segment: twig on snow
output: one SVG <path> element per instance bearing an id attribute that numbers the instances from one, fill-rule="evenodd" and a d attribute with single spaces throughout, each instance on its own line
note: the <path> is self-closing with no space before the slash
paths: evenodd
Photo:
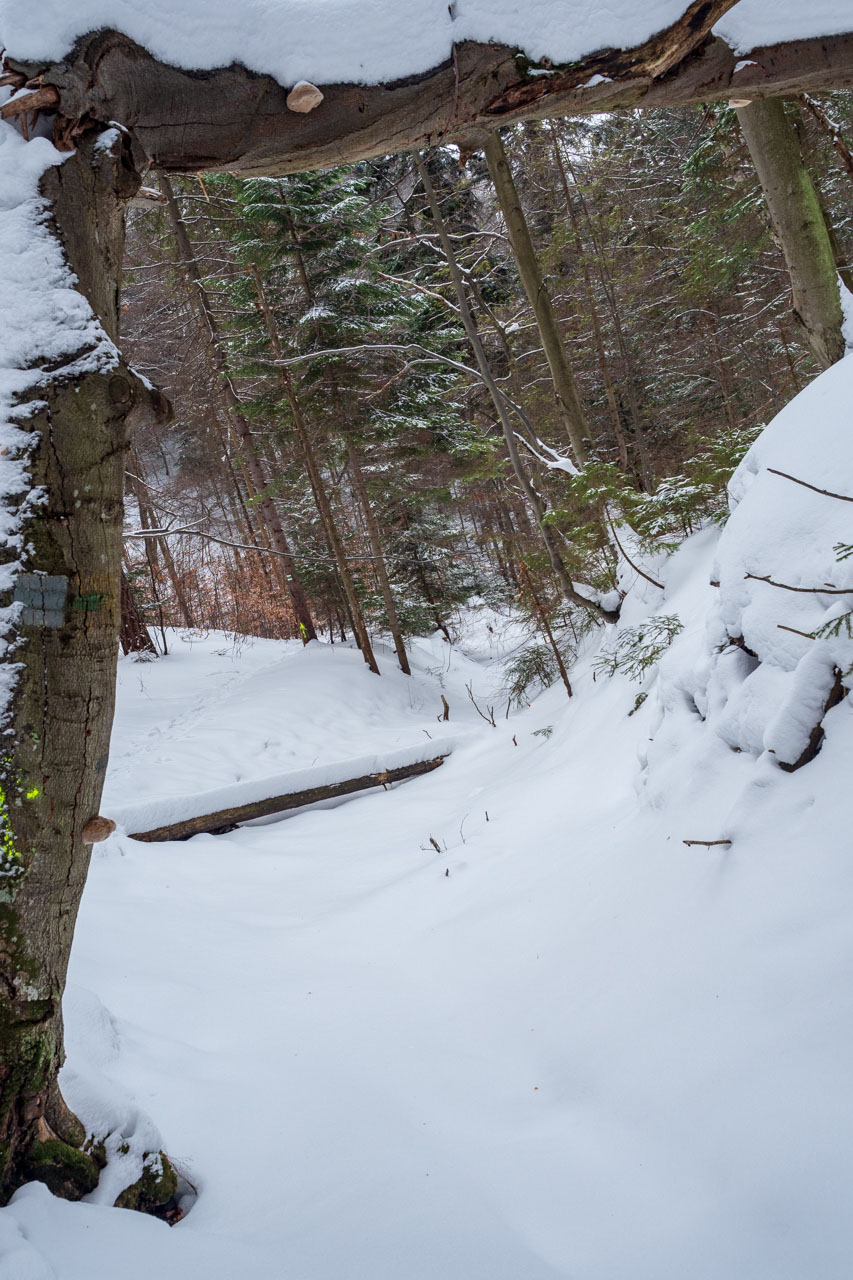
<path id="1" fill-rule="evenodd" d="M 768 575 L 763 576 L 746 573 L 744 578 L 767 583 L 774 587 L 798 593 L 838 595 L 842 596 L 853 594 L 853 586 L 842 589 L 835 588 L 829 584 L 819 587 L 799 587 L 774 581 Z"/>
<path id="2" fill-rule="evenodd" d="M 486 710 L 488 714 L 484 713 L 475 700 L 472 689 L 472 682 L 467 682 L 466 688 L 469 698 L 478 714 L 488 723 L 493 727 L 497 727 L 494 716 L 494 706 L 487 706 Z"/>
<path id="3" fill-rule="evenodd" d="M 853 497 L 839 494 L 818 487 L 789 474 L 773 468 L 767 467 L 769 473 L 785 478 L 792 482 L 824 496 L 843 501 L 853 502 Z"/>
<path id="4" fill-rule="evenodd" d="M 732 845 L 731 839 L 703 840 L 697 840 L 685 839 L 681 842 L 687 846 L 700 846 L 709 847 L 727 845 Z"/>

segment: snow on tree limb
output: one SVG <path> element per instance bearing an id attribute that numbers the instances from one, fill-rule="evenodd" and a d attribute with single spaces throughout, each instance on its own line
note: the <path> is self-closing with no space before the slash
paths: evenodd
<path id="1" fill-rule="evenodd" d="M 325 67 L 346 68 L 327 53 L 306 50 L 290 83 L 234 63 L 199 73 L 161 61 L 128 36 L 106 29 L 84 36 L 61 61 L 21 59 L 17 44 L 7 40 L 7 68 L 60 93 L 53 126 L 58 146 L 71 149 L 82 131 L 118 120 L 132 133 L 136 163 L 177 172 L 224 168 L 248 174 L 274 174 L 333 166 L 384 153 L 431 145 L 517 120 L 630 107 L 676 105 L 718 98 L 742 100 L 853 85 L 853 33 L 803 39 L 760 47 L 743 57 L 712 32 L 716 23 L 732 6 L 732 0 L 694 0 L 688 7 L 658 0 L 645 24 L 668 18 L 663 28 L 626 48 L 599 43 L 597 50 L 565 63 L 533 65 L 518 45 L 449 40 L 450 57 L 413 75 L 366 84 L 332 82 L 315 73 Z M 295 114 L 286 103 L 296 81 L 310 76 L 324 98 L 311 113 Z M 352 80 L 373 64 L 354 44 Z M 622 14 L 623 26 L 614 28 L 610 40 L 638 29 Z M 552 16 L 578 7 L 541 0 Z M 199 34 L 199 63 L 212 57 Z M 410 54 L 398 49 L 401 69 L 409 66 Z M 0 37 L 7 22 L 0 2 Z M 489 31 L 500 25 L 499 5 Z M 596 37 L 603 42 L 606 30 L 595 28 Z"/>

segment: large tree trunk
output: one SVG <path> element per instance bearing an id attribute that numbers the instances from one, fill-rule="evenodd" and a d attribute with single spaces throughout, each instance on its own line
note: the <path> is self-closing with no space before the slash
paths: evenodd
<path id="1" fill-rule="evenodd" d="M 737 108 L 737 115 L 762 187 L 774 227 L 778 236 L 789 272 L 795 315 L 814 356 L 823 367 L 828 367 L 844 355 L 845 346 L 842 334 L 842 315 L 838 279 L 832 246 L 817 193 L 803 161 L 798 139 L 780 99 L 756 101 Z"/>
<path id="2" fill-rule="evenodd" d="M 129 421 L 151 409 L 152 397 L 105 342 L 96 351 L 78 351 L 46 376 L 38 414 L 22 417 L 22 426 L 33 433 L 32 482 L 45 487 L 49 503 L 35 508 L 23 532 L 32 549 L 14 592 L 22 603 L 10 723 L 2 759 L 2 896 L 0 900 L 0 1192 L 4 1198 L 23 1180 L 39 1177 L 60 1194 L 80 1196 L 98 1181 L 95 1161 L 78 1149 L 85 1133 L 62 1104 L 56 1077 L 63 1058 L 62 996 L 75 921 L 90 857 L 82 831 L 99 810 L 113 710 L 119 620 L 123 474 Z M 117 331 L 117 286 L 123 247 L 122 201 L 136 190 L 136 175 L 124 159 L 118 134 L 112 151 L 86 145 L 62 167 L 49 172 L 43 185 L 53 204 L 68 257 L 83 291 L 111 338 Z"/>
<path id="3" fill-rule="evenodd" d="M 496 132 L 486 136 L 483 142 L 485 157 L 506 225 L 517 269 L 534 314 L 549 368 L 559 410 L 578 466 L 582 466 L 587 457 L 586 441 L 589 437 L 589 429 L 577 386 L 554 312 L 550 294 L 544 282 L 536 253 L 500 134 Z"/>
<path id="4" fill-rule="evenodd" d="M 709 33 L 736 0 L 692 0 L 673 21 L 640 46 L 603 48 L 544 76 L 535 74 L 515 46 L 461 42 L 438 67 L 381 85 L 325 84 L 323 104 L 306 116 L 287 107 L 288 86 L 234 64 L 208 72 L 187 71 L 160 62 L 125 36 L 101 29 L 83 37 L 63 61 L 9 62 L 9 67 L 58 91 L 57 138 L 72 146 L 76 130 L 93 122 L 122 121 L 139 145 L 139 159 L 173 172 L 226 169 L 247 174 L 273 174 L 326 168 L 396 151 L 427 146 L 479 126 L 489 128 L 519 120 L 594 113 L 622 108 L 674 106 L 717 99 L 751 99 L 847 87 L 853 83 L 853 34 L 797 40 L 737 53 Z"/>

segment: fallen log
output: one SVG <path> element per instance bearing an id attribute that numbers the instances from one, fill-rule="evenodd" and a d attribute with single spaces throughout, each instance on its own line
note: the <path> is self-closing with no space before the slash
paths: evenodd
<path id="1" fill-rule="evenodd" d="M 242 823 L 255 819 L 285 812 L 320 801 L 337 798 L 375 787 L 386 787 L 392 783 L 429 773 L 442 765 L 448 753 L 434 758 L 415 762 L 334 783 L 320 785 L 219 810 L 141 832 L 130 833 L 130 838 L 145 842 L 159 842 L 184 840 L 198 834 L 221 834 L 234 830 Z"/>

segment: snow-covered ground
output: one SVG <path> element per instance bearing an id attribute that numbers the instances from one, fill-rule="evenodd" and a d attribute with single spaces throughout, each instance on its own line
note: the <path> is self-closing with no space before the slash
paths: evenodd
<path id="1" fill-rule="evenodd" d="M 202 790 L 404 748 L 452 733 L 454 752 L 440 770 L 394 788 L 217 837 L 146 846 L 119 834 L 96 850 L 72 958 L 64 1092 L 115 1154 L 89 1204 L 67 1205 L 33 1183 L 0 1214 L 1 1280 L 275 1280 L 841 1280 L 849 1275 L 853 1230 L 848 1201 L 853 1165 L 853 849 L 849 819 L 853 710 L 849 696 L 826 715 L 823 751 L 795 774 L 780 770 L 773 745 L 804 709 L 803 650 L 837 642 L 777 639 L 779 622 L 814 629 L 840 598 L 789 592 L 758 580 L 766 575 L 849 583 L 851 561 L 835 562 L 831 548 L 847 506 L 767 473 L 770 465 L 842 494 L 853 493 L 848 422 L 853 360 L 815 382 L 755 445 L 732 485 L 738 511 L 722 536 L 712 527 L 691 538 L 662 568 L 667 592 L 638 581 L 626 601 L 623 627 L 637 626 L 650 611 L 679 617 L 685 627 L 646 684 L 647 701 L 632 715 L 638 687 L 622 676 L 594 678 L 591 650 L 575 667 L 571 703 L 559 683 L 507 720 L 499 696 L 502 653 L 518 642 L 488 610 L 470 612 L 452 649 L 439 635 L 414 644 L 414 678 L 397 674 L 386 650 L 378 680 L 350 648 L 176 637 L 170 657 L 150 664 L 122 661 L 118 716 L 105 810 Z M 176 1228 L 108 1205 L 161 1145 L 199 1194 Z M 763 660 L 718 644 L 723 617 Z M 480 705 L 497 704 L 496 728 L 479 718 L 464 688 L 470 682 Z M 450 724 L 439 723 L 442 692 L 451 706 Z"/>

